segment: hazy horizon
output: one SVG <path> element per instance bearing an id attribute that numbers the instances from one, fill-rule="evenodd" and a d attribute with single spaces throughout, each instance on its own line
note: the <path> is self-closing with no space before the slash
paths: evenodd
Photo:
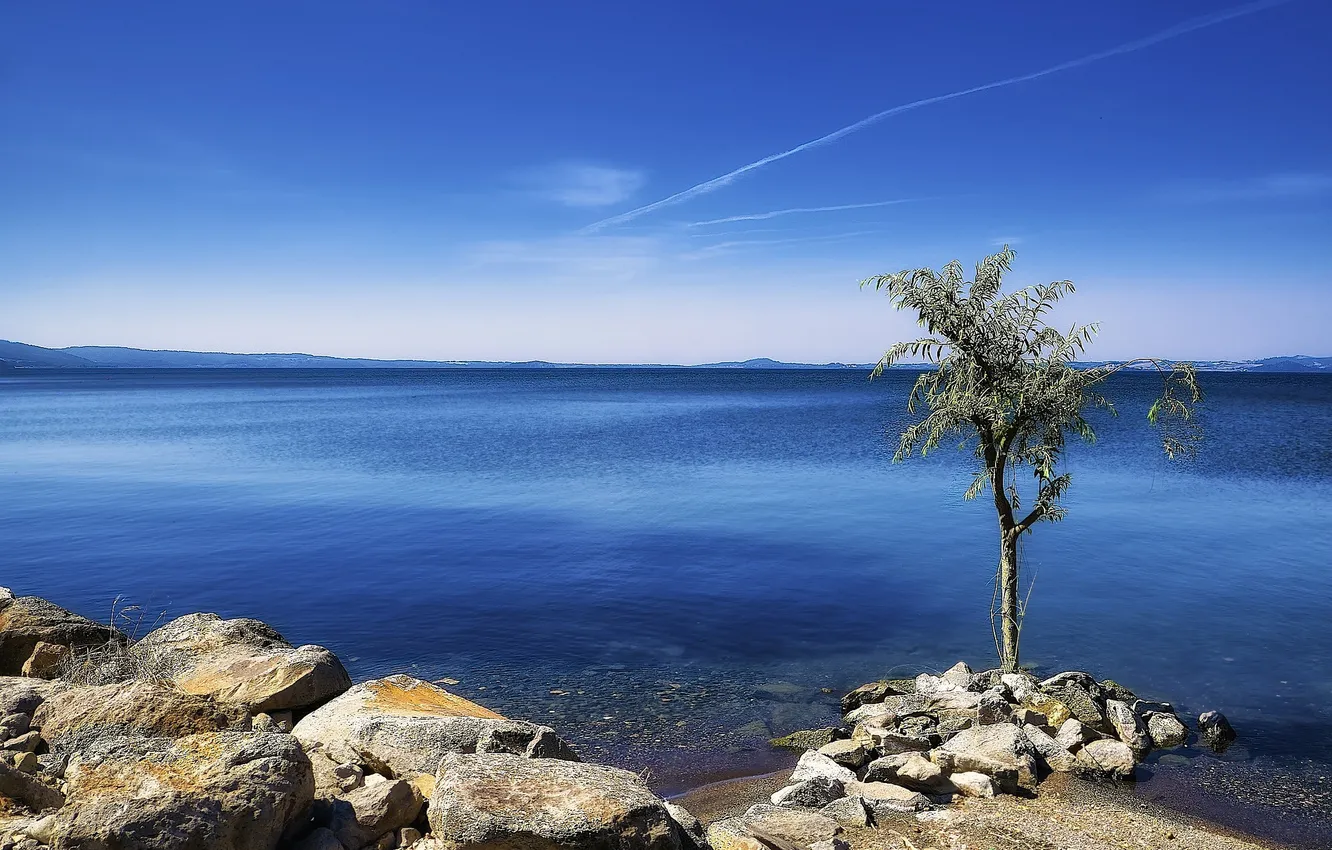
<path id="1" fill-rule="evenodd" d="M 47 347 L 119 345 L 151 349 L 299 352 L 382 359 L 699 363 L 766 357 L 791 362 L 869 362 L 916 327 L 856 281 L 880 272 L 960 260 L 968 266 L 1007 242 L 1019 252 L 1012 285 L 1068 278 L 1079 284 L 1066 318 L 1103 325 L 1089 358 L 1247 359 L 1326 350 L 1332 302 L 1322 252 L 1332 226 L 1332 94 L 1323 67 L 1332 8 L 1306 1 L 1145 3 L 1103 9 L 972 4 L 966 9 L 767 6 L 764 13 L 702 3 L 655 10 L 596 3 L 574 8 L 508 5 L 301 8 L 241 3 L 215 9 L 134 5 L 66 12 L 51 6 L 13 5 L 0 12 L 7 57 L 0 106 L 8 130 L 0 143 L 0 293 L 6 298 L 0 336 Z"/>

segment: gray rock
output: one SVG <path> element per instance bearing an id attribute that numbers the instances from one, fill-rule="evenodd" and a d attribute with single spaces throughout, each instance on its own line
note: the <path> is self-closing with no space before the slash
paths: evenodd
<path id="1" fill-rule="evenodd" d="M 932 732 L 944 740 L 949 739 L 958 732 L 972 727 L 979 724 L 979 711 L 945 711 L 940 713 L 937 724 Z"/>
<path id="2" fill-rule="evenodd" d="M 844 832 L 840 826 L 819 813 L 787 809 L 761 804 L 757 804 L 750 807 L 740 818 L 746 827 L 777 835 L 790 841 L 809 844 L 834 838 Z"/>
<path id="3" fill-rule="evenodd" d="M 455 850 L 466 848 L 522 847 L 528 850 L 578 847 L 629 850 L 680 850 L 680 837 L 664 804 L 632 773 L 612 768 L 556 759 L 535 759 L 509 754 L 449 754 L 443 757 L 427 812 L 432 834 L 445 838 Z"/>
<path id="4" fill-rule="evenodd" d="M 24 773 L 31 774 L 37 773 L 40 765 L 38 758 L 34 752 L 28 751 L 26 752 L 18 752 L 13 754 L 12 762 L 15 768 Z"/>
<path id="5" fill-rule="evenodd" d="M 19 714 L 31 716 L 46 699 L 69 688 L 66 683 L 57 681 L 37 680 L 14 676 L 0 676 L 0 715 L 7 719 Z"/>
<path id="6" fill-rule="evenodd" d="M 965 771 L 951 774 L 948 779 L 963 796 L 989 798 L 995 796 L 993 783 L 989 776 L 982 773 Z"/>
<path id="7" fill-rule="evenodd" d="M 1132 749 L 1123 741 L 1108 739 L 1099 739 L 1089 743 L 1079 750 L 1075 758 L 1075 771 L 1080 774 L 1098 778 L 1102 777 L 1127 778 L 1132 776 L 1136 762 Z"/>
<path id="8" fill-rule="evenodd" d="M 1039 727 L 1028 725 L 1023 727 L 1023 732 L 1036 751 L 1038 762 L 1044 765 L 1048 770 L 1056 772 L 1069 772 L 1073 770 L 1075 761 L 1072 752 Z M 1071 719 L 1065 722 L 1078 722 Z"/>
<path id="9" fill-rule="evenodd" d="M 1107 699 L 1106 704 L 1106 714 L 1119 739 L 1130 747 L 1137 759 L 1143 758 L 1151 750 L 1151 740 L 1141 720 L 1126 703 L 1116 699 Z"/>
<path id="10" fill-rule="evenodd" d="M 1114 699 L 1123 702 L 1127 705 L 1132 705 L 1137 699 L 1136 695 L 1129 689 L 1112 680 L 1107 679 L 1099 683 L 1100 694 L 1103 700 Z"/>
<path id="11" fill-rule="evenodd" d="M 397 832 L 397 848 L 407 848 L 412 846 L 422 838 L 422 833 L 417 829 L 410 827 L 404 827 Z"/>
<path id="12" fill-rule="evenodd" d="M 772 795 L 771 802 L 775 806 L 809 808 L 821 808 L 831 802 L 844 796 L 844 787 L 842 782 L 825 776 L 815 776 L 779 790 Z"/>
<path id="13" fill-rule="evenodd" d="M 24 713 L 12 713 L 0 718 L 0 742 L 6 741 L 28 732 L 31 728 L 31 716 Z"/>
<path id="14" fill-rule="evenodd" d="M 354 763 L 387 776 L 406 779 L 434 773 L 445 753 L 517 750 L 526 756 L 576 760 L 573 751 L 547 727 L 511 720 L 427 682 L 400 674 L 362 683 L 301 719 L 292 732 L 308 750 L 318 751 L 335 763 Z"/>
<path id="15" fill-rule="evenodd" d="M 177 688 L 187 693 L 213 696 L 220 701 L 245 705 L 252 713 L 313 708 L 346 691 L 352 684 L 340 661 L 325 648 L 311 645 L 292 648 L 272 627 L 253 619 L 222 620 L 216 614 L 200 613 L 183 616 L 151 632 L 133 646 L 131 653 L 168 673 Z"/>
<path id="16" fill-rule="evenodd" d="M 887 816 L 891 813 L 912 812 L 925 810 L 931 806 L 931 801 L 925 795 L 891 783 L 877 782 L 857 782 L 846 785 L 847 795 L 861 798 L 866 806 L 877 819 Z"/>
<path id="17" fill-rule="evenodd" d="M 842 697 L 840 703 L 842 713 L 850 712 L 864 705 L 881 703 L 886 697 L 901 694 L 901 690 L 886 681 L 878 681 L 865 684 L 849 692 Z"/>
<path id="18" fill-rule="evenodd" d="M 942 674 L 942 678 L 948 682 L 963 690 L 969 690 L 973 676 L 973 671 L 963 662 L 960 661 Z"/>
<path id="19" fill-rule="evenodd" d="M 798 783 L 817 777 L 824 777 L 843 784 L 856 780 L 855 773 L 843 766 L 838 764 L 826 755 L 811 750 L 806 752 L 800 759 L 790 778 L 791 783 Z"/>
<path id="20" fill-rule="evenodd" d="M 413 823 L 422 809 L 423 801 L 414 787 L 404 780 L 390 780 L 360 787 L 350 792 L 343 798 L 333 800 L 327 825 L 344 847 L 360 848 Z"/>
<path id="21" fill-rule="evenodd" d="M 1150 712 L 1146 714 L 1146 727 L 1154 748 L 1159 749 L 1170 749 L 1185 745 L 1187 738 L 1187 729 L 1175 715 L 1166 713 Z"/>
<path id="22" fill-rule="evenodd" d="M 1079 671 L 1067 671 L 1048 678 L 1038 683 L 1040 688 L 1047 691 L 1068 685 L 1072 685 L 1093 695 L 1099 694 L 1100 686 L 1090 674 Z"/>
<path id="23" fill-rule="evenodd" d="M 1035 790 L 1037 778 L 1036 771 L 1037 767 L 1035 750 L 1023 731 L 1008 723 L 965 729 L 931 753 L 931 758 L 945 773 L 966 772 L 979 772 L 991 777 L 999 789 L 1014 794 L 1018 789 Z"/>
<path id="24" fill-rule="evenodd" d="M 62 837 L 62 847 L 131 850 L 186 848 L 193 850 L 273 850 L 287 829 L 293 826 L 313 801 L 314 783 L 309 761 L 296 739 L 284 734 L 206 733 L 174 739 L 122 736 L 93 739 L 72 756 L 65 773 L 68 804 L 55 813 L 54 833 Z"/>
<path id="25" fill-rule="evenodd" d="M 712 850 L 707 840 L 706 831 L 700 820 L 682 806 L 669 801 L 662 801 L 676 829 L 682 846 L 688 850 Z"/>
<path id="26" fill-rule="evenodd" d="M 847 726 L 854 726 L 866 721 L 874 721 L 880 718 L 890 718 L 887 722 L 891 723 L 896 716 L 894 710 L 887 704 L 881 702 L 862 705 L 844 714 L 843 721 Z"/>
<path id="27" fill-rule="evenodd" d="M 1017 702 L 1023 702 L 1027 694 L 1036 689 L 1037 683 L 1034 677 L 1026 673 L 1007 673 L 1001 675 L 1000 680 Z"/>
<path id="28" fill-rule="evenodd" d="M 882 755 L 888 755 L 906 752 L 923 752 L 931 749 L 932 743 L 926 736 L 909 734 L 871 724 L 862 724 L 856 728 L 852 739 L 865 742 L 872 752 Z"/>
<path id="29" fill-rule="evenodd" d="M 365 773 L 359 764 L 339 764 L 332 769 L 332 774 L 341 793 L 348 793 L 363 786 L 365 782 Z"/>
<path id="30" fill-rule="evenodd" d="M 1216 752 L 1222 752 L 1230 746 L 1237 738 L 1237 734 L 1225 716 L 1217 711 L 1209 711 L 1200 715 L 1198 722 L 1199 735 L 1203 741 Z"/>
<path id="31" fill-rule="evenodd" d="M 969 674 L 967 683 L 960 685 L 943 677 L 922 673 L 915 678 L 916 693 L 929 696 L 957 691 L 965 691 L 969 682 Z"/>
<path id="32" fill-rule="evenodd" d="M 1072 717 L 1093 729 L 1109 731 L 1109 727 L 1103 711 L 1103 703 L 1094 696 L 1099 691 L 1099 685 L 1094 692 L 1084 687 L 1076 681 L 1069 681 L 1054 685 L 1049 685 L 1050 680 L 1040 686 L 1043 691 L 1063 704 L 1071 713 Z M 1087 674 L 1079 674 L 1089 680 Z"/>
<path id="33" fill-rule="evenodd" d="M 951 788 L 939 767 L 921 754 L 913 752 L 888 756 L 875 760 L 867 766 L 864 777 L 864 782 L 885 782 L 899 785 L 910 790 L 926 793 L 940 793 L 950 791 Z"/>
<path id="34" fill-rule="evenodd" d="M 1131 705 L 1133 712 L 1145 720 L 1146 715 L 1150 713 L 1162 713 L 1172 715 L 1176 714 L 1172 703 L 1137 699 Z"/>
<path id="35" fill-rule="evenodd" d="M 39 642 L 81 650 L 113 643 L 124 643 L 124 636 L 116 630 L 73 613 L 39 597 L 29 596 L 11 599 L 0 611 L 0 674 L 9 676 L 19 674 Z"/>
<path id="36" fill-rule="evenodd" d="M 42 742 L 42 736 L 38 731 L 32 730 L 9 740 L 0 745 L 0 749 L 12 753 L 35 753 Z"/>
<path id="37" fill-rule="evenodd" d="M 871 754 L 870 747 L 864 739 L 852 739 L 834 740 L 816 750 L 821 754 L 828 757 L 838 764 L 851 770 L 857 770 L 869 761 Z"/>
<path id="38" fill-rule="evenodd" d="M 862 798 L 858 796 L 845 796 L 828 804 L 821 809 L 819 813 L 842 825 L 855 828 L 863 828 L 869 825 L 869 813 Z"/>
<path id="39" fill-rule="evenodd" d="M 991 688 L 981 693 L 977 713 L 977 718 L 980 725 L 1008 722 L 1012 716 L 1013 709 L 1006 697 L 1004 689 L 1000 688 Z"/>
<path id="40" fill-rule="evenodd" d="M 1074 752 L 1082 746 L 1101 737 L 1101 735 L 1075 718 L 1070 718 L 1060 725 L 1055 739 L 1058 743 L 1070 752 Z"/>

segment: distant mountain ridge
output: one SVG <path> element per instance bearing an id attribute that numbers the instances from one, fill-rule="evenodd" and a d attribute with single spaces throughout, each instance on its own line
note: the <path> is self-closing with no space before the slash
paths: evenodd
<path id="1" fill-rule="evenodd" d="M 671 364 L 573 364 L 542 361 L 463 361 L 383 360 L 290 353 L 247 354 L 140 349 L 114 346 L 76 346 L 54 349 L 0 339 L 0 369 L 33 368 L 390 368 L 402 369 L 423 368 L 593 368 L 597 367 L 646 368 L 781 369 L 870 369 L 874 364 L 827 363 L 823 364 L 787 363 L 766 358 L 708 363 L 686 366 Z M 1194 361 L 1198 370 L 1227 371 L 1332 374 L 1332 358 L 1295 355 L 1244 361 Z M 904 364 L 900 368 L 920 368 L 919 364 Z M 1089 367 L 1112 361 L 1078 364 Z"/>

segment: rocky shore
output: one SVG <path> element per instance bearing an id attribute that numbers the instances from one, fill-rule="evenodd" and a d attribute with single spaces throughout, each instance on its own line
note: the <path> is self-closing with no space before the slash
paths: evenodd
<path id="1" fill-rule="evenodd" d="M 320 646 L 292 646 L 261 621 L 191 613 L 135 639 L 36 597 L 17 597 L 0 587 L 0 850 L 357 850 L 580 847 L 625 850 L 871 850 L 878 847 L 1121 847 L 1036 836 L 1062 817 L 1097 818 L 1095 805 L 1059 803 L 1083 777 L 1105 782 L 1126 777 L 1150 750 L 1183 745 L 1191 732 L 1168 704 L 1139 699 L 1121 686 L 1072 671 L 1041 681 L 1027 674 L 974 673 L 961 663 L 942 675 L 868 683 L 843 697 L 844 725 L 792 735 L 776 743 L 802 751 L 795 771 L 740 810 L 736 797 L 757 794 L 753 782 L 733 785 L 729 808 L 707 805 L 709 825 L 652 791 L 636 773 L 583 762 L 553 728 L 508 718 L 431 683 L 399 674 L 354 685 L 336 656 Z M 1194 825 L 1160 827 L 1160 841 L 1121 846 L 1254 847 Z M 1220 715 L 1204 715 L 1197 726 L 1202 740 L 1221 748 L 1235 735 Z M 1025 817 L 1029 843 L 1013 843 L 1013 828 Z M 1232 843 L 1189 844 L 1194 832 Z M 1035 803 L 1049 813 L 1032 818 Z"/>

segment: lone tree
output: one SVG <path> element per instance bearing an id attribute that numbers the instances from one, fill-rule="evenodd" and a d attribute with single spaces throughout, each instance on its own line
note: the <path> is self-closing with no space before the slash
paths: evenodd
<path id="1" fill-rule="evenodd" d="M 1082 369 L 1073 363 L 1094 337 L 1098 325 L 1073 325 L 1066 334 L 1045 323 L 1052 306 L 1076 289 L 1070 280 L 1057 281 L 1004 294 L 1000 288 L 1015 255 L 1007 246 L 977 265 L 973 281 L 966 280 L 962 265 L 955 260 L 938 272 L 925 268 L 868 278 L 860 284 L 885 293 L 897 309 L 914 312 L 929 336 L 891 346 L 874 369 L 871 379 L 904 358 L 922 359 L 936 368 L 921 373 L 908 396 L 907 409 L 916 419 L 902 433 L 893 461 L 932 451 L 948 436 L 959 436 L 962 448 L 972 447 L 978 463 L 976 476 L 963 497 L 971 500 L 990 487 L 999 524 L 1000 548 L 991 607 L 991 624 L 1003 671 L 1015 672 L 1019 663 L 1019 641 L 1027 600 L 1019 598 L 1019 542 L 1039 521 L 1054 522 L 1066 515 L 1060 504 L 1071 478 L 1058 470 L 1068 434 L 1093 443 L 1096 434 L 1084 415 L 1090 408 L 1116 409 L 1098 390 L 1111 375 L 1130 367 L 1154 368 L 1163 377 L 1163 390 L 1146 415 L 1160 430 L 1164 452 L 1170 458 L 1194 452 L 1201 433 L 1192 415 L 1202 396 L 1193 366 L 1148 358 Z M 1021 469 L 1031 470 L 1035 492 L 1025 513 L 1016 479 Z"/>

